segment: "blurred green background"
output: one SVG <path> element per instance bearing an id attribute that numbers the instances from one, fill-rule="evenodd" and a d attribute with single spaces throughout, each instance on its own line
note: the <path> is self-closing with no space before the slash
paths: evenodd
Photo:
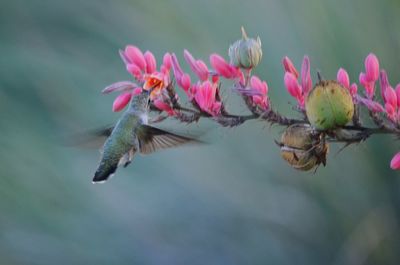
<path id="1" fill-rule="evenodd" d="M 98 150 L 63 146 L 61 140 L 65 135 L 114 123 L 120 114 L 110 112 L 114 96 L 102 96 L 99 91 L 113 82 L 130 78 L 118 54 L 118 49 L 130 43 L 152 51 L 160 59 L 165 51 L 176 52 L 181 60 L 183 48 L 189 49 L 195 57 L 207 58 L 210 53 L 217 52 L 226 56 L 228 45 L 240 36 L 240 26 L 244 25 L 250 36 L 259 35 L 263 43 L 264 58 L 255 73 L 268 81 L 273 104 L 281 113 L 293 115 L 289 97 L 283 85 L 282 57 L 288 55 L 298 67 L 304 54 L 310 54 L 314 78 L 318 68 L 326 78 L 335 78 L 337 69 L 342 66 L 348 70 L 352 81 L 357 81 L 365 56 L 370 52 L 376 53 L 394 85 L 400 80 L 400 3 L 395 0 L 332 0 L 328 1 L 312 0 L 225 1 L 219 0 L 188 1 L 34 0 L 1 1 L 0 13 L 0 264 L 277 264 L 400 264 L 400 174 L 389 169 L 389 161 L 400 145 L 388 136 L 373 137 L 366 142 L 337 153 L 341 146 L 333 146 L 326 168 L 321 167 L 315 174 L 297 172 L 281 160 L 278 148 L 274 143 L 282 129 L 254 121 L 233 129 L 225 129 L 207 121 L 182 128 L 187 132 L 206 131 L 202 137 L 209 145 L 185 147 L 161 152 L 145 157 L 137 156 L 130 167 L 119 170 L 115 178 L 103 185 L 92 185 L 91 179 L 99 158 Z M 234 95 L 225 90 L 224 95 L 232 112 L 244 114 L 246 109 Z"/>

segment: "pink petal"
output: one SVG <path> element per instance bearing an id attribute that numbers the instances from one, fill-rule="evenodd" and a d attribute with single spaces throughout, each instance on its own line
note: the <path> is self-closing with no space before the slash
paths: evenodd
<path id="1" fill-rule="evenodd" d="M 385 92 L 390 85 L 388 78 L 388 76 L 385 70 L 381 70 L 380 75 L 380 80 L 381 94 L 383 100 L 385 101 Z"/>
<path id="2" fill-rule="evenodd" d="M 197 75 L 198 75 L 200 80 L 203 81 L 207 80 L 209 75 L 209 71 L 207 65 L 201 60 L 197 60 L 196 63 Z"/>
<path id="3" fill-rule="evenodd" d="M 251 88 L 252 88 L 257 91 L 260 92 L 261 95 L 266 96 L 268 91 L 268 87 L 266 82 L 262 82 L 257 76 L 253 75 L 250 80 L 250 84 Z"/>
<path id="4" fill-rule="evenodd" d="M 353 83 L 350 87 L 350 94 L 353 96 L 357 94 L 357 92 L 358 88 L 356 83 Z"/>
<path id="5" fill-rule="evenodd" d="M 211 65 L 218 74 L 228 79 L 231 79 L 239 77 L 241 73 L 240 71 L 238 72 L 235 67 L 227 63 L 223 57 L 215 53 L 214 53 L 210 55 L 210 63 Z"/>
<path id="6" fill-rule="evenodd" d="M 350 89 L 350 85 L 349 76 L 346 70 L 342 68 L 341 67 L 338 71 L 337 76 L 337 81 L 342 85 L 348 89 Z"/>
<path id="7" fill-rule="evenodd" d="M 165 53 L 163 59 L 163 66 L 169 71 L 170 68 L 171 70 L 172 60 L 171 55 L 169 53 Z"/>
<path id="8" fill-rule="evenodd" d="M 198 76 L 200 80 L 204 81 L 208 79 L 208 69 L 206 65 L 203 61 L 199 60 L 196 61 L 190 53 L 190 52 L 185 49 L 184 52 L 184 57 L 186 61 L 189 65 L 192 71 L 193 72 Z"/>
<path id="9" fill-rule="evenodd" d="M 378 80 L 379 76 L 379 62 L 377 57 L 372 53 L 371 53 L 366 57 L 365 62 L 366 76 L 366 80 L 370 82 L 374 82 Z"/>
<path id="10" fill-rule="evenodd" d="M 366 78 L 366 74 L 362 73 L 360 73 L 359 78 L 359 80 L 362 86 L 365 88 L 367 97 L 371 99 L 373 98 L 374 94 L 375 87 L 374 82 L 369 82 Z"/>
<path id="11" fill-rule="evenodd" d="M 153 102 L 156 107 L 160 110 L 165 111 L 170 116 L 176 115 L 175 114 L 175 112 L 172 107 L 161 99 L 155 99 Z"/>
<path id="12" fill-rule="evenodd" d="M 150 74 L 156 71 L 157 66 L 156 65 L 156 60 L 154 56 L 150 51 L 146 51 L 144 55 L 144 56 L 146 63 L 146 73 Z"/>
<path id="13" fill-rule="evenodd" d="M 400 107 L 400 83 L 396 86 L 395 90 L 397 98 L 397 105 L 399 109 Z"/>
<path id="14" fill-rule="evenodd" d="M 397 98 L 396 91 L 390 86 L 386 88 L 385 92 L 384 96 L 385 95 L 384 100 L 386 104 L 390 104 L 394 110 L 397 106 Z"/>
<path id="15" fill-rule="evenodd" d="M 301 77 L 303 92 L 306 95 L 311 91 L 312 87 L 312 82 L 310 72 L 310 61 L 308 57 L 309 56 L 304 56 L 302 65 L 301 70 Z"/>
<path id="16" fill-rule="evenodd" d="M 181 79 L 183 75 L 183 71 L 175 54 L 172 54 L 171 59 L 173 72 L 176 80 L 178 84 L 179 85 L 180 85 Z"/>
<path id="17" fill-rule="evenodd" d="M 132 93 L 130 92 L 125 92 L 116 97 L 116 98 L 113 103 L 112 110 L 114 112 L 118 112 L 122 110 L 130 101 L 132 96 Z"/>
<path id="18" fill-rule="evenodd" d="M 143 54 L 140 49 L 135 46 L 128 45 L 125 49 L 125 54 L 127 57 L 131 62 L 131 63 L 135 64 L 143 71 L 147 70 L 146 69 L 146 61 Z"/>
<path id="19" fill-rule="evenodd" d="M 294 97 L 299 100 L 302 96 L 302 90 L 296 79 L 294 75 L 288 72 L 286 72 L 284 78 L 284 83 L 289 93 L 292 97 Z"/>
<path id="20" fill-rule="evenodd" d="M 132 91 L 132 95 L 135 96 L 140 94 L 144 91 L 143 90 L 141 87 L 137 87 Z"/>
<path id="21" fill-rule="evenodd" d="M 392 121 L 395 121 L 396 120 L 395 116 L 396 112 L 392 105 L 390 103 L 386 103 L 385 105 L 385 109 L 388 116 Z"/>
<path id="22" fill-rule="evenodd" d="M 119 92 L 125 92 L 133 89 L 137 87 L 138 87 L 138 85 L 132 82 L 128 81 L 121 81 L 112 84 L 108 86 L 104 89 L 102 91 L 103 94 L 107 94 L 118 91 Z"/>
<path id="23" fill-rule="evenodd" d="M 296 79 L 299 77 L 299 74 L 297 70 L 294 66 L 291 60 L 286 56 L 285 56 L 282 61 L 282 62 L 285 72 L 288 72 L 294 75 Z"/>
<path id="24" fill-rule="evenodd" d="M 396 154 L 392 159 L 390 165 L 391 169 L 395 170 L 399 170 L 400 168 L 400 152 Z"/>
<path id="25" fill-rule="evenodd" d="M 126 65 L 130 64 L 132 63 L 127 56 L 126 57 L 125 51 L 121 50 L 119 50 L 119 53 L 121 58 Z"/>
<path id="26" fill-rule="evenodd" d="M 180 81 L 181 85 L 180 85 L 183 89 L 184 91 L 188 91 L 188 88 L 189 90 L 191 84 L 191 80 L 189 75 L 185 73 L 186 74 L 183 74 Z"/>
<path id="27" fill-rule="evenodd" d="M 143 78 L 142 72 L 140 68 L 135 64 L 131 63 L 133 64 L 128 64 L 126 67 L 128 72 L 132 74 L 135 78 L 135 79 L 140 80 Z"/>

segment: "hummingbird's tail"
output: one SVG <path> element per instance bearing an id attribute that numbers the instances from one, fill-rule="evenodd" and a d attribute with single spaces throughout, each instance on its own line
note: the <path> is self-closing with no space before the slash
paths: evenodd
<path id="1" fill-rule="evenodd" d="M 102 161 L 95 173 L 93 180 L 93 183 L 100 183 L 105 182 L 108 178 L 114 176 L 112 175 L 116 172 L 118 165 L 118 161 L 115 163 L 105 163 Z"/>

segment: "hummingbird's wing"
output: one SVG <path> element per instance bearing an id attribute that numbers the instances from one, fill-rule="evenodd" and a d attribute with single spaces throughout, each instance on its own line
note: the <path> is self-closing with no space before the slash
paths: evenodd
<path id="1" fill-rule="evenodd" d="M 156 151 L 162 149 L 174 147 L 184 144 L 192 142 L 193 143 L 199 143 L 199 141 L 193 138 L 183 136 L 172 133 L 153 127 L 146 125 L 141 125 L 137 132 L 137 136 L 139 141 L 139 149 L 141 154 L 148 154 Z"/>
<path id="2" fill-rule="evenodd" d="M 70 147 L 74 147 L 76 146 L 84 148 L 100 148 L 103 144 L 106 139 L 110 136 L 114 127 L 115 126 L 105 126 L 105 127 L 86 131 L 66 136 L 63 140 L 63 144 Z"/>

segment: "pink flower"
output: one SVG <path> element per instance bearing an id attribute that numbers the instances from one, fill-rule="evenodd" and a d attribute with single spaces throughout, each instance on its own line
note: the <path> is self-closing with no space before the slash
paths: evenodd
<path id="1" fill-rule="evenodd" d="M 343 86 L 348 89 L 350 88 L 350 83 L 349 76 L 346 70 L 342 68 L 341 67 L 338 71 L 337 75 L 337 79 L 338 83 L 339 83 Z"/>
<path id="2" fill-rule="evenodd" d="M 301 69 L 301 86 L 298 82 L 298 72 L 288 57 L 284 57 L 282 62 L 285 70 L 284 82 L 286 87 L 288 91 L 292 97 L 296 98 L 300 107 L 304 109 L 304 100 L 312 88 L 312 81 L 310 71 L 310 61 L 308 56 L 304 56 Z"/>
<path id="3" fill-rule="evenodd" d="M 171 59 L 173 72 L 177 83 L 185 92 L 191 101 L 194 97 L 194 92 L 193 92 L 195 89 L 193 84 L 193 88 L 191 84 L 191 79 L 189 75 L 186 73 L 184 73 L 181 67 L 175 54 L 172 54 Z"/>
<path id="4" fill-rule="evenodd" d="M 342 68 L 341 67 L 338 71 L 337 76 L 337 82 L 346 88 L 347 88 L 353 98 L 354 100 L 354 98 L 357 93 L 358 87 L 357 89 L 357 84 L 354 83 L 350 85 L 350 81 L 349 76 L 346 70 Z"/>
<path id="5" fill-rule="evenodd" d="M 400 168 L 400 152 L 398 152 L 392 159 L 390 165 L 391 169 L 395 170 L 399 170 Z"/>
<path id="6" fill-rule="evenodd" d="M 285 56 L 282 61 L 282 62 L 284 69 L 285 72 L 288 72 L 294 75 L 296 79 L 299 77 L 299 74 L 297 70 L 294 66 L 291 60 L 286 56 Z"/>
<path id="7" fill-rule="evenodd" d="M 304 98 L 301 86 L 299 85 L 297 80 L 295 76 L 291 73 L 290 72 L 286 72 L 284 76 L 284 83 L 289 93 L 292 97 L 296 98 L 299 104 L 299 105 L 303 106 L 304 104 Z"/>
<path id="8" fill-rule="evenodd" d="M 209 75 L 209 71 L 207 65 L 201 60 L 195 60 L 191 54 L 186 50 L 184 50 L 184 57 L 193 72 L 198 76 L 201 81 L 204 81 L 208 79 Z"/>
<path id="9" fill-rule="evenodd" d="M 125 55 L 127 59 L 128 59 L 130 63 L 134 64 L 139 67 L 142 71 L 145 71 L 146 69 L 146 61 L 144 56 L 140 49 L 135 46 L 129 45 L 125 47 Z"/>
<path id="10" fill-rule="evenodd" d="M 377 57 L 372 53 L 371 53 L 366 57 L 365 61 L 365 65 L 366 73 L 365 75 L 368 82 L 375 82 L 378 80 L 379 76 L 379 62 Z"/>
<path id="11" fill-rule="evenodd" d="M 216 101 L 217 85 L 218 84 L 214 84 L 207 80 L 199 85 L 196 90 L 195 99 L 196 102 L 200 108 L 201 109 L 206 112 L 214 116 L 217 116 L 220 112 L 221 106 L 221 102 Z"/>
<path id="12" fill-rule="evenodd" d="M 360 73 L 359 80 L 361 85 L 365 88 L 366 92 L 366 96 L 370 99 L 372 99 L 374 95 L 375 89 L 375 82 L 378 80 L 379 76 L 379 62 L 376 56 L 372 53 L 371 53 L 366 57 L 365 62 L 365 73 Z"/>
<path id="13" fill-rule="evenodd" d="M 258 95 L 253 95 L 252 97 L 253 103 L 257 105 L 264 110 L 267 110 L 269 106 L 268 97 L 267 98 L 268 88 L 267 83 L 263 81 L 263 82 L 256 76 L 252 76 L 250 80 L 250 88 L 259 93 Z"/>
<path id="14" fill-rule="evenodd" d="M 163 63 L 160 67 L 160 71 L 157 71 L 157 63 L 153 53 L 147 51 L 143 54 L 141 50 L 136 46 L 128 45 L 124 50 L 120 50 L 120 55 L 126 66 L 127 71 L 132 74 L 137 81 L 143 84 L 143 90 L 151 90 L 150 99 L 152 100 L 161 94 L 162 90 L 166 88 L 170 82 L 169 72 L 171 67 L 171 55 L 168 53 L 164 54 Z M 118 82 L 107 87 L 102 92 L 105 94 L 117 91 L 122 93 L 114 100 L 113 107 L 113 111 L 120 111 L 128 104 L 132 96 L 142 92 L 142 88 L 140 88 L 134 83 L 126 81 Z"/>
<path id="15" fill-rule="evenodd" d="M 173 116 L 177 114 L 176 113 L 169 103 L 165 102 L 161 97 L 154 99 L 153 103 L 158 109 L 166 112 L 169 116 Z"/>
<path id="16" fill-rule="evenodd" d="M 210 55 L 210 63 L 218 75 L 220 75 L 227 79 L 231 79 L 240 78 L 241 76 L 241 71 L 237 68 L 227 63 L 223 57 L 215 53 L 214 53 Z"/>
<path id="17" fill-rule="evenodd" d="M 310 72 L 310 61 L 308 56 L 304 56 L 301 69 L 301 85 L 303 89 L 303 94 L 306 95 L 311 91 L 312 87 L 312 82 Z"/>
<path id="18" fill-rule="evenodd" d="M 112 108 L 113 112 L 118 112 L 122 110 L 128 104 L 132 97 L 132 93 L 130 92 L 125 92 L 116 97 L 116 99 L 114 100 Z"/>
<path id="19" fill-rule="evenodd" d="M 398 92 L 399 88 L 396 87 L 396 90 L 390 85 L 387 74 L 385 70 L 380 71 L 380 81 L 381 93 L 383 100 L 385 104 L 386 113 L 389 119 L 393 122 L 397 122 L 399 115 L 397 114 L 398 110 L 399 103 Z"/>

